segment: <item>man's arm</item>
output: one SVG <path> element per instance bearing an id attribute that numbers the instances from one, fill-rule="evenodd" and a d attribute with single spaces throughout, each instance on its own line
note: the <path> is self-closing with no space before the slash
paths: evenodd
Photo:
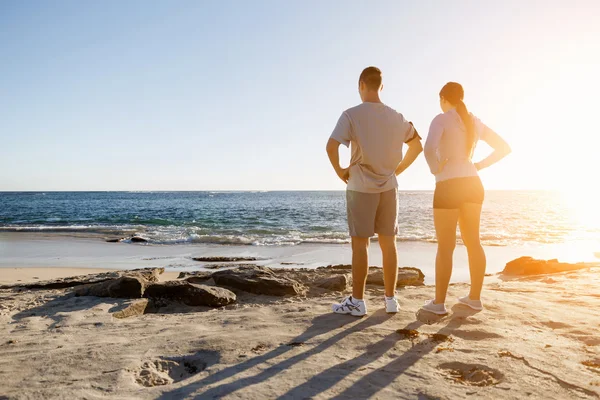
<path id="1" fill-rule="evenodd" d="M 416 159 L 423 150 L 421 139 L 417 134 L 414 138 L 407 143 L 408 149 L 403 159 L 395 170 L 395 174 L 398 175 L 405 171 Z"/>
<path id="2" fill-rule="evenodd" d="M 326 149 L 330 162 L 339 178 L 347 184 L 349 177 L 349 168 L 341 168 L 339 161 L 339 150 L 340 142 L 334 139 L 330 138 L 327 143 Z"/>

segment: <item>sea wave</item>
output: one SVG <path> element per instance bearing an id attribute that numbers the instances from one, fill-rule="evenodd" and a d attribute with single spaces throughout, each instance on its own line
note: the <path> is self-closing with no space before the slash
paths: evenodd
<path id="1" fill-rule="evenodd" d="M 160 245 L 205 244 L 264 246 L 291 246 L 303 244 L 348 244 L 351 240 L 347 232 L 318 229 L 305 232 L 297 231 L 287 231 L 283 229 L 228 229 L 212 230 L 206 228 L 156 225 L 152 226 L 142 225 L 14 225 L 10 226 L 0 226 L 0 232 L 61 233 L 72 233 L 83 237 L 88 236 L 93 237 L 102 236 L 107 239 L 119 239 L 125 243 L 132 243 L 131 238 L 135 236 L 145 238 L 145 243 Z M 423 229 L 417 232 L 403 232 L 396 237 L 399 242 L 417 242 L 436 243 L 436 237 Z M 513 240 L 518 239 L 505 234 L 488 234 L 482 236 L 483 244 L 501 246 L 511 244 Z M 373 241 L 378 241 L 374 236 Z"/>

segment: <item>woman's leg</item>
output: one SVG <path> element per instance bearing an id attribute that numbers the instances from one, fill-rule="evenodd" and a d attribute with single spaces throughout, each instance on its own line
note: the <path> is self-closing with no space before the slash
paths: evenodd
<path id="1" fill-rule="evenodd" d="M 480 219 L 482 204 L 466 203 L 460 208 L 459 222 L 462 240 L 466 247 L 468 254 L 471 282 L 471 287 L 469 297 L 472 300 L 480 300 L 480 297 L 486 269 L 486 256 L 480 241 Z"/>
<path id="2" fill-rule="evenodd" d="M 434 222 L 438 244 L 436 259 L 436 296 L 434 302 L 436 304 L 441 304 L 445 302 L 448 287 L 452 271 L 453 259 L 453 254 L 456 244 L 456 228 L 460 210 L 456 209 L 434 209 Z"/>

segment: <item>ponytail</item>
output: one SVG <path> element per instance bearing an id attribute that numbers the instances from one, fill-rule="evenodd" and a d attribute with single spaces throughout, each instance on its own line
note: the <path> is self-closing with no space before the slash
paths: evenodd
<path id="1" fill-rule="evenodd" d="M 469 159 L 471 159 L 475 145 L 476 138 L 475 137 L 475 131 L 473 122 L 472 118 L 467 109 L 465 104 L 464 104 L 463 100 L 459 100 L 455 106 L 457 112 L 462 120 L 467 132 L 466 139 L 466 153 Z"/>
<path id="2" fill-rule="evenodd" d="M 469 159 L 471 159 L 476 141 L 475 129 L 473 119 L 469 113 L 463 100 L 464 96 L 463 86 L 455 82 L 449 82 L 444 86 L 440 92 L 440 96 L 447 100 L 451 104 L 454 106 L 462 121 L 466 129 L 466 153 Z"/>

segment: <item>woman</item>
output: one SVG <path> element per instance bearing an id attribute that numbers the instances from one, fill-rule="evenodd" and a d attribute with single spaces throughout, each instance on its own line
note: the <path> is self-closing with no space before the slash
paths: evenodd
<path id="1" fill-rule="evenodd" d="M 434 118 L 431 124 L 424 151 L 426 159 L 432 173 L 436 178 L 436 187 L 434 197 L 434 222 L 438 244 L 436 260 L 436 292 L 435 299 L 428 301 L 422 308 L 439 315 L 446 314 L 445 301 L 452 270 L 453 254 L 456 243 L 456 227 L 458 222 L 462 240 L 467 248 L 471 280 L 470 292 L 466 297 L 459 298 L 459 302 L 477 310 L 482 310 L 483 306 L 480 297 L 486 266 L 486 257 L 480 242 L 480 218 L 484 194 L 484 189 L 477 172 L 499 161 L 511 152 L 509 145 L 498 135 L 468 111 L 463 101 L 464 91 L 460 83 L 448 82 L 440 92 L 440 105 L 443 113 Z M 477 163 L 473 163 L 472 156 L 478 140 L 482 140 L 489 144 L 494 150 L 489 156 Z"/>

